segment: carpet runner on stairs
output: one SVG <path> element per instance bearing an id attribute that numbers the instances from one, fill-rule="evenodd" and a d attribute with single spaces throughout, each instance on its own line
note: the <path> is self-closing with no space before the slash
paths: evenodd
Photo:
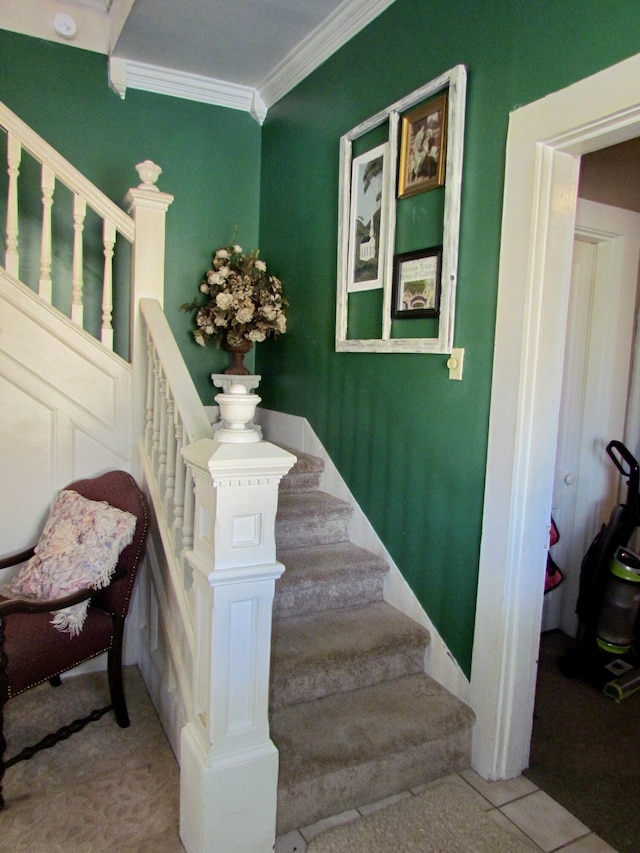
<path id="1" fill-rule="evenodd" d="M 276 528 L 277 557 L 287 569 L 275 588 L 270 704 L 272 738 L 280 753 L 277 833 L 281 834 L 338 813 L 423 784 L 469 766 L 473 711 L 424 673 L 424 657 L 430 640 L 428 630 L 383 601 L 384 579 L 389 567 L 382 559 L 348 541 L 351 505 L 319 490 L 323 464 L 319 458 L 295 452 L 299 460 L 281 483 Z"/>

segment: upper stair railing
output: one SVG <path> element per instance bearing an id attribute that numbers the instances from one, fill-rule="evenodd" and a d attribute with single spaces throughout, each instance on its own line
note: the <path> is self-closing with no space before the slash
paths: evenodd
<path id="1" fill-rule="evenodd" d="M 67 295 L 63 302 L 70 301 L 69 318 L 81 328 L 85 323 L 85 307 L 84 290 L 87 264 L 84 249 L 85 228 L 88 222 L 88 211 L 93 211 L 101 224 L 102 261 L 99 332 L 97 336 L 106 347 L 113 351 L 113 305 L 114 257 L 118 237 L 133 246 L 136 238 L 136 218 L 121 209 L 5 105 L 0 102 L 0 126 L 6 134 L 6 154 L 8 179 L 6 205 L 6 233 L 4 265 L 7 272 L 30 286 L 47 304 L 52 304 L 55 287 L 53 268 L 53 232 L 56 231 L 56 250 L 58 239 L 68 245 L 72 269 L 65 269 L 61 274 L 66 280 L 60 284 Z M 39 247 L 27 248 L 29 265 L 37 268 L 37 280 L 27 281 L 27 276 L 21 274 L 21 170 L 25 171 L 25 153 L 39 165 L 39 202 L 33 202 L 33 186 L 25 187 L 24 197 L 28 207 L 28 243 L 35 242 L 33 220 L 40 219 Z M 137 167 L 142 181 L 140 188 L 152 189 L 163 200 L 165 212 L 172 197 L 160 193 L 154 185 L 161 171 L 155 164 L 147 161 Z M 54 219 L 54 203 L 58 183 L 71 193 L 71 206 L 65 223 L 64 213 Z M 129 193 L 126 201 L 133 207 L 136 201 Z M 164 245 L 164 223 L 162 223 L 162 249 Z M 96 226 L 92 216 L 91 228 Z M 37 203 L 41 212 L 34 209 Z M 38 253 L 37 263 L 33 256 Z"/>

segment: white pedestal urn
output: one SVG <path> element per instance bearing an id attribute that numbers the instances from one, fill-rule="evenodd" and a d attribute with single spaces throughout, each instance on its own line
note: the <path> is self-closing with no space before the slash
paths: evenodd
<path id="1" fill-rule="evenodd" d="M 250 423 L 253 419 L 256 407 L 262 399 L 256 394 L 250 393 L 244 384 L 237 382 L 232 384 L 226 392 L 216 395 L 215 400 L 219 407 L 224 426 L 216 431 L 216 439 L 223 443 L 239 443 L 256 442 L 261 440 L 261 436 Z"/>

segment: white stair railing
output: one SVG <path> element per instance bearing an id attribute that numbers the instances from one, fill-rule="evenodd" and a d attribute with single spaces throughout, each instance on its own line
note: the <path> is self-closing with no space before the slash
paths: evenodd
<path id="1" fill-rule="evenodd" d="M 144 434 L 140 441 L 139 455 L 162 543 L 162 557 L 152 569 L 155 602 L 172 601 L 172 609 L 152 605 L 149 632 L 165 660 L 159 666 L 177 686 L 184 715 L 182 729 L 172 735 L 181 766 L 180 836 L 188 853 L 208 853 L 232 849 L 248 853 L 271 853 L 275 839 L 278 756 L 269 734 L 268 705 L 272 606 L 275 582 L 284 569 L 275 556 L 275 523 L 279 482 L 296 460 L 293 455 L 263 440 L 250 423 L 258 398 L 238 383 L 217 397 L 223 417 L 223 427 L 214 432 L 157 299 L 142 299 L 139 306 L 146 339 L 147 374 Z"/>
<path id="2" fill-rule="evenodd" d="M 193 482 L 182 456 L 184 448 L 200 439 L 213 438 L 213 430 L 158 300 L 146 298 L 139 302 L 142 317 L 146 344 L 147 378 L 146 384 L 144 428 L 139 450 L 147 482 L 152 490 L 165 552 L 172 562 L 175 573 L 181 576 L 184 568 L 182 563 L 184 550 L 192 547 L 194 502 Z"/>
<path id="3" fill-rule="evenodd" d="M 5 270 L 19 281 L 21 263 L 20 240 L 20 179 L 24 153 L 40 164 L 39 190 L 41 195 L 41 216 L 39 257 L 37 282 L 26 282 L 50 305 L 55 283 L 52 279 L 52 224 L 57 185 L 61 184 L 72 192 L 72 205 L 66 234 L 58 235 L 55 240 L 68 241 L 72 261 L 67 280 L 59 284 L 70 293 L 71 306 L 70 319 L 82 328 L 84 321 L 84 303 L 85 269 L 84 236 L 88 209 L 98 216 L 102 223 L 102 282 L 100 328 L 100 340 L 109 349 L 113 350 L 113 282 L 114 258 L 118 237 L 133 245 L 136 232 L 135 219 L 122 210 L 5 105 L 0 102 L 0 128 L 6 133 L 6 151 L 8 182 L 6 206 L 6 236 L 4 262 Z M 141 187 L 156 189 L 153 185 L 161 170 L 147 161 L 137 167 L 142 179 Z M 172 198 L 160 193 L 165 204 L 165 211 Z M 156 251 L 164 249 L 164 224 L 161 245 L 156 247 Z"/>

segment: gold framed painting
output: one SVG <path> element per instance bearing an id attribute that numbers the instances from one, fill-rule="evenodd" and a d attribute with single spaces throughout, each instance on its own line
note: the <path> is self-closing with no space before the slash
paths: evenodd
<path id="1" fill-rule="evenodd" d="M 443 186 L 445 181 L 445 172 L 447 133 L 447 94 L 445 93 L 414 109 L 402 117 L 400 155 L 398 183 L 398 198 L 404 198 Z"/>

